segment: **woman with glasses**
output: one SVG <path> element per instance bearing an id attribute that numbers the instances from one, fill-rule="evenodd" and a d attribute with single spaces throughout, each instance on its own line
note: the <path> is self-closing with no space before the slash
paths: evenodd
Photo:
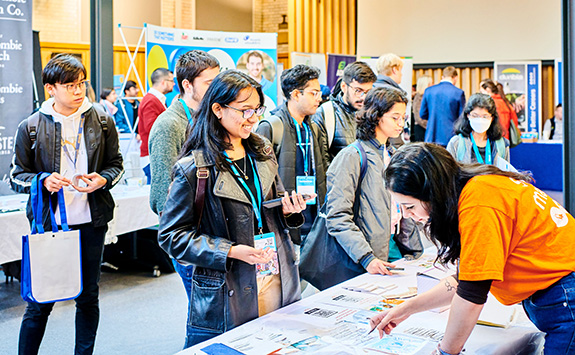
<path id="1" fill-rule="evenodd" d="M 399 229 L 401 214 L 386 188 L 383 179 L 383 173 L 390 160 L 390 152 L 393 148 L 389 144 L 389 138 L 398 137 L 403 131 L 406 114 L 407 97 L 402 91 L 389 87 L 379 87 L 371 90 L 366 96 L 363 108 L 356 114 L 357 126 L 357 141 L 344 149 L 337 155 L 327 170 L 326 227 L 329 235 L 334 237 L 346 252 L 350 259 L 362 269 L 372 274 L 392 275 L 388 268 L 393 266 L 390 262 L 400 259 L 408 243 L 399 245 L 394 235 L 399 235 Z M 408 238 L 421 251 L 418 228 L 412 228 Z M 364 152 L 367 166 L 362 179 L 361 174 L 362 156 Z M 345 281 L 333 277 L 338 282 Z"/>
<path id="2" fill-rule="evenodd" d="M 452 137 L 447 146 L 447 149 L 458 162 L 467 163 L 475 163 L 496 165 L 502 168 L 509 160 L 509 141 L 503 135 L 496 106 L 494 101 L 489 95 L 478 93 L 471 96 L 464 109 L 462 114 L 455 124 L 455 131 L 456 135 Z"/>
<path id="3" fill-rule="evenodd" d="M 187 341 L 190 346 L 206 340 L 251 320 L 298 300 L 300 296 L 299 278 L 294 248 L 286 229 L 300 227 L 304 221 L 300 212 L 305 209 L 306 203 L 301 194 L 284 195 L 279 207 L 267 208 L 265 201 L 282 196 L 283 188 L 278 177 L 278 168 L 271 146 L 257 134 L 250 132 L 264 111 L 264 96 L 260 85 L 247 75 L 235 70 L 229 70 L 219 74 L 209 87 L 194 117 L 194 124 L 182 149 L 182 157 L 173 168 L 173 181 L 160 220 L 159 243 L 168 253 L 182 264 L 194 264 L 194 271 L 190 305 L 190 320 L 194 335 Z"/>

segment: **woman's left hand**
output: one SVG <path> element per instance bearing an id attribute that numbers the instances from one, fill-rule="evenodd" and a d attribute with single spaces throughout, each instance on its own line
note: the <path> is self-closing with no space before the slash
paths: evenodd
<path id="1" fill-rule="evenodd" d="M 306 209 L 306 203 L 302 195 L 292 190 L 291 199 L 289 194 L 286 193 L 282 200 L 282 205 L 283 215 L 287 215 L 295 213 L 299 213 Z M 315 197 L 315 195 L 311 198 Z"/>

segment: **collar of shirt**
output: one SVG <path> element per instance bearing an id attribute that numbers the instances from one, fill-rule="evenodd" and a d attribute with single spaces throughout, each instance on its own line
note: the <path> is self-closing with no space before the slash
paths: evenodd
<path id="1" fill-rule="evenodd" d="M 149 88 L 151 89 L 147 92 L 153 95 L 158 98 L 163 105 L 166 106 L 166 96 L 157 90 L 153 88 Z"/>
<path id="2" fill-rule="evenodd" d="M 447 82 L 453 84 L 451 80 L 451 78 L 445 78 L 447 79 L 443 79 L 439 82 Z"/>

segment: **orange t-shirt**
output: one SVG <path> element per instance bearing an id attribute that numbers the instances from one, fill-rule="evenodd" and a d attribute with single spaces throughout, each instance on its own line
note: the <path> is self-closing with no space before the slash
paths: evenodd
<path id="1" fill-rule="evenodd" d="M 565 276 L 575 270 L 575 219 L 561 206 L 542 191 L 527 183 L 502 176 L 491 175 L 473 177 L 463 188 L 459 201 L 459 230 L 461 237 L 461 246 L 459 279 L 469 281 L 492 280 L 491 293 L 503 304 L 510 305 L 524 300 L 539 290 L 545 289 Z"/>

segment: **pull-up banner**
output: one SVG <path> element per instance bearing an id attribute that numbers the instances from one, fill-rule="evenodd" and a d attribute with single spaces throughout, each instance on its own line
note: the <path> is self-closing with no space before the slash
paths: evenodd
<path id="1" fill-rule="evenodd" d="M 32 10 L 32 1 L 0 1 L 0 181 L 8 177 L 10 162 L 13 154 L 14 136 L 19 122 L 31 114 L 33 107 L 33 75 Z"/>
<path id="2" fill-rule="evenodd" d="M 277 53 L 277 33 L 246 33 L 207 31 L 167 28 L 146 24 L 146 88 L 152 87 L 150 77 L 155 69 L 162 67 L 170 70 L 175 74 L 175 66 L 178 59 L 182 54 L 194 49 L 203 50 L 216 57 L 219 62 L 222 71 L 229 69 L 237 69 L 245 72 L 251 76 L 261 76 L 260 83 L 266 98 L 266 105 L 269 112 L 277 103 L 277 77 L 276 73 Z M 172 98 L 179 93 L 177 84 L 173 92 L 167 95 L 167 103 L 171 102 Z M 258 53 L 254 56 L 253 51 Z"/>

